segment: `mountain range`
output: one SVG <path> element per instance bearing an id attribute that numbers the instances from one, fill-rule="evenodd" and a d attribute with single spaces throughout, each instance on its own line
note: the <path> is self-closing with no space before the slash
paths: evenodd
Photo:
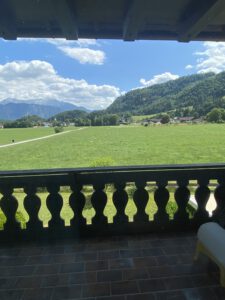
<path id="1" fill-rule="evenodd" d="M 107 113 L 113 113 L 120 114 L 129 113 L 132 115 L 145 115 L 161 113 L 178 110 L 190 109 L 199 116 L 204 116 L 215 107 L 221 108 L 225 108 L 225 72 L 217 74 L 212 73 L 198 74 L 183 77 L 163 83 L 144 88 L 132 90 L 116 99 L 106 110 Z"/>
<path id="2" fill-rule="evenodd" d="M 181 77 L 175 80 L 171 80 L 165 83 L 153 85 L 145 88 L 134 89 L 119 97 L 106 109 L 95 113 L 98 115 L 107 114 L 114 114 L 123 115 L 127 114 L 134 115 L 145 115 L 158 114 L 168 112 L 179 116 L 179 113 L 182 117 L 184 110 L 188 111 L 188 115 L 199 117 L 204 116 L 215 107 L 225 109 L 225 71 L 218 74 L 211 73 L 197 74 Z M 89 111 L 83 107 L 76 106 L 69 103 L 56 100 L 49 100 L 44 102 L 38 99 L 35 101 L 25 101 L 13 99 L 6 99 L 0 102 L 0 120 L 14 120 L 29 115 L 36 115 L 43 118 L 48 119 L 56 115 L 57 119 L 71 119 L 84 118 L 88 117 Z M 57 114 L 64 113 L 61 115 Z"/>
<path id="3" fill-rule="evenodd" d="M 20 118 L 24 116 L 32 115 L 36 115 L 43 118 L 47 119 L 51 117 L 56 114 L 66 111 L 75 110 L 79 110 L 87 112 L 89 111 L 83 107 L 77 106 L 66 102 L 55 100 L 49 100 L 44 102 L 40 100 L 33 101 L 26 101 L 14 99 L 6 99 L 0 102 L 0 120 L 15 120 Z"/>

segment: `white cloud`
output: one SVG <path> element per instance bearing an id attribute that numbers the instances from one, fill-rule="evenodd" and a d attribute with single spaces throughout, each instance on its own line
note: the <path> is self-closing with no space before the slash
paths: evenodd
<path id="1" fill-rule="evenodd" d="M 54 39 L 52 38 L 48 39 L 43 39 L 41 40 L 55 45 L 59 47 L 62 46 L 69 46 L 73 47 L 77 46 L 82 47 L 95 46 L 99 46 L 99 43 L 94 39 L 87 39 L 69 40 L 57 38 Z"/>
<path id="2" fill-rule="evenodd" d="M 90 49 L 89 47 L 94 47 L 99 46 L 99 43 L 94 39 L 81 39 L 73 41 L 64 39 L 57 38 L 55 39 L 51 38 L 46 39 L 42 38 L 38 39 L 32 38 L 24 39 L 26 38 L 20 38 L 19 41 L 36 42 L 43 42 L 51 44 L 55 46 L 56 47 L 66 55 L 82 64 L 89 64 L 102 65 L 104 62 L 106 57 L 105 53 L 101 50 Z"/>
<path id="3" fill-rule="evenodd" d="M 18 38 L 17 41 L 26 42 L 37 42 L 50 43 L 57 46 L 78 46 L 82 47 L 93 46 L 99 46 L 99 43 L 95 40 L 97 39 L 84 39 L 72 40 L 68 40 L 61 38 Z M 4 40 L 2 41 L 8 42 L 10 42 L 6 40 Z"/>
<path id="4" fill-rule="evenodd" d="M 103 51 L 99 50 L 95 50 L 87 48 L 81 48 L 63 47 L 59 47 L 60 50 L 68 56 L 79 61 L 82 64 L 91 64 L 102 65 L 104 62 L 105 58 L 105 54 Z"/>
<path id="5" fill-rule="evenodd" d="M 59 75 L 51 64 L 45 61 L 34 60 L 32 61 L 14 61 L 0 66 L 0 101 L 10 98 L 27 101 L 30 100 L 42 100 L 42 102 L 53 99 L 55 100 L 64 101 L 91 109 L 100 109 L 105 108 L 112 103 L 115 98 L 119 96 L 121 92 L 119 88 L 111 85 L 98 85 L 90 84 L 84 80 L 77 80 L 69 78 L 65 78 Z"/>
<path id="6" fill-rule="evenodd" d="M 225 43 L 223 42 L 204 42 L 203 45 L 205 49 L 201 52 L 197 52 L 194 54 L 200 57 L 197 60 L 196 68 L 198 73 L 202 73 L 211 72 L 218 73 L 225 70 Z"/>
<path id="7" fill-rule="evenodd" d="M 144 87 L 162 83 L 166 82 L 170 80 L 174 80 L 180 77 L 178 76 L 180 75 L 176 75 L 169 72 L 167 72 L 157 75 L 155 75 L 152 79 L 148 80 L 142 78 L 141 80 L 140 78 L 140 82 Z"/>
<path id="8" fill-rule="evenodd" d="M 188 64 L 188 65 L 185 66 L 185 69 L 188 70 L 193 69 L 193 65 Z"/>
<path id="9" fill-rule="evenodd" d="M 97 39 L 80 39 L 75 42 L 80 46 L 84 47 L 91 46 L 99 46 L 99 43 L 95 40 Z"/>
<path id="10" fill-rule="evenodd" d="M 47 75 L 54 75 L 55 71 L 52 65 L 44 61 L 43 61 L 34 60 L 29 62 L 23 61 L 18 61 L 20 62 L 15 61 L 8 63 L 4 65 L 0 65 L 0 79 L 4 79 L 6 81 L 10 81 L 16 78 L 18 79 L 25 80 L 30 78 L 31 77 L 32 79 L 44 77 Z"/>

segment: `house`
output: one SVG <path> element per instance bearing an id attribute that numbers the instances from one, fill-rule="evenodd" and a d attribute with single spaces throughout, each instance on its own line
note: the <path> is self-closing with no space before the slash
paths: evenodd
<path id="1" fill-rule="evenodd" d="M 51 127 L 53 125 L 49 122 L 43 122 L 43 126 L 46 127 Z"/>
<path id="2" fill-rule="evenodd" d="M 154 124 L 161 124 L 161 119 L 159 118 L 153 118 L 149 120 L 151 121 L 150 122 Z"/>
<path id="3" fill-rule="evenodd" d="M 192 122 L 195 124 L 203 123 L 204 122 L 204 118 L 202 117 L 200 118 L 194 119 Z"/>
<path id="4" fill-rule="evenodd" d="M 225 164 L 204 164 L 200 165 L 168 165 L 68 169 L 0 171 L 0 191 L 3 196 L 0 202 L 0 207 L 7 218 L 1 223 L 0 240 L 1 283 L 0 294 L 2 299 L 134 299 L 224 299 L 225 290 L 219 286 L 218 271 L 213 264 L 209 274 L 208 265 L 204 263 L 197 265 L 192 260 L 196 242 L 196 231 L 200 224 L 211 220 L 205 208 L 210 192 L 209 183 L 212 179 L 218 181 L 215 196 L 217 207 L 213 214 L 213 221 L 224 222 Z M 13 1 L 1 0 L 0 5 L 0 37 L 6 39 L 29 38 L 65 38 L 69 40 L 85 39 L 121 39 L 125 41 L 144 40 L 174 40 L 182 42 L 195 41 L 216 41 L 225 39 L 225 1 L 158 0 L 140 1 L 109 0 L 89 1 L 85 0 Z M 13 192 L 17 188 L 25 190 L 24 206 L 29 218 L 25 226 L 21 227 L 16 218 L 18 203 Z M 60 186 L 72 188 L 68 198 L 73 215 L 68 225 L 61 216 L 63 201 L 60 191 Z M 115 188 L 112 197 L 116 212 L 111 223 L 104 214 L 107 199 L 105 186 L 113 183 Z M 138 212 L 133 217 L 133 222 L 129 222 L 125 211 L 128 198 L 126 187 L 130 183 L 134 184 L 133 199 Z M 83 215 L 85 201 L 84 188 L 90 185 L 94 187 L 90 197 L 95 213 L 89 224 Z M 39 217 L 39 211 L 42 204 L 37 192 L 44 189 L 48 195 L 46 202 L 52 219 L 45 225 Z M 198 181 L 196 192 L 197 210 L 190 219 L 187 211 L 190 194 L 189 181 Z M 177 182 L 174 195 L 178 208 L 171 219 L 166 210 L 170 195 L 168 182 Z M 155 187 L 152 195 L 157 208 L 152 221 L 145 210 L 149 197 L 146 187 L 149 182 Z M 167 149 L 161 149 L 166 154 Z"/>
<path id="5" fill-rule="evenodd" d="M 194 118 L 195 117 L 179 117 L 178 120 L 179 122 L 184 123 L 191 123 Z"/>

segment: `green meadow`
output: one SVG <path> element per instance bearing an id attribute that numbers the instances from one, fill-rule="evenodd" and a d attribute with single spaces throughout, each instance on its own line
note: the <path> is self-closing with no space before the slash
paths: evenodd
<path id="1" fill-rule="evenodd" d="M 19 142 L 24 140 L 42 137 L 43 136 L 49 135 L 54 133 L 54 129 L 49 127 L 43 128 L 45 127 L 42 127 L 38 128 L 22 128 L 10 129 L 12 128 L 6 129 L 0 129 L 0 145 L 9 144 L 14 140 L 15 142 Z"/>
<path id="2" fill-rule="evenodd" d="M 132 120 L 135 122 L 141 122 L 142 120 L 146 120 L 147 118 L 151 118 L 155 116 L 154 114 L 149 114 L 151 115 L 142 115 L 132 116 Z"/>
<path id="3" fill-rule="evenodd" d="M 0 148 L 0 170 L 56 168 L 73 167 L 111 165 L 135 165 L 158 164 L 198 163 L 221 162 L 225 161 L 225 124 L 201 124 L 199 125 L 175 125 L 153 126 L 146 127 L 140 126 L 92 127 L 87 127 L 80 130 L 76 128 L 72 131 L 64 134 L 49 138 L 5 148 Z M 0 144 L 7 143 L 6 138 L 7 134 L 10 134 L 10 140 L 12 135 L 23 140 L 51 134 L 53 130 L 52 128 L 36 128 L 32 129 L 11 129 L 13 130 L 4 129 L 0 131 Z"/>
<path id="4" fill-rule="evenodd" d="M 152 126 L 147 127 L 141 126 L 100 127 L 74 128 L 69 128 L 70 132 L 61 135 L 56 133 L 54 137 L 27 143 L 15 145 L 5 148 L 0 148 L 0 169 L 5 170 L 26 169 L 76 167 L 87 166 L 126 165 L 194 163 L 225 162 L 225 124 L 201 124 L 199 125 L 174 125 Z M 54 133 L 52 128 L 36 128 L 32 129 L 4 129 L 0 131 L 0 144 L 7 143 L 7 134 L 11 134 L 18 139 L 24 140 L 47 135 Z M 17 219 L 23 228 L 29 218 L 23 206 L 23 200 L 26 194 L 21 190 L 15 190 L 14 195 L 18 200 L 19 206 L 17 212 Z M 94 188 L 86 186 L 84 191 L 86 198 L 86 203 L 83 214 L 89 224 L 95 213 L 90 200 Z M 66 189 L 61 191 L 64 201 L 61 217 L 69 224 L 74 215 L 68 203 L 70 191 Z M 38 193 L 42 204 L 39 213 L 39 217 L 43 222 L 46 227 L 51 217 L 51 215 L 46 206 L 46 199 L 48 194 L 45 192 Z M 104 212 L 107 217 L 109 222 L 112 222 L 116 211 L 112 201 L 113 187 L 107 186 L 108 201 Z M 129 198 L 128 204 L 126 208 L 126 212 L 131 222 L 136 212 L 136 207 L 132 199 L 135 187 L 129 184 L 126 188 Z M 151 220 L 158 209 L 153 199 L 153 191 L 151 186 L 147 187 L 150 197 L 146 210 Z M 169 187 L 170 200 L 167 206 L 167 211 L 172 219 L 177 207 L 174 198 L 174 193 L 173 188 Z M 5 222 L 5 217 L 0 209 L 0 230 Z M 189 211 L 190 215 L 193 213 Z"/>

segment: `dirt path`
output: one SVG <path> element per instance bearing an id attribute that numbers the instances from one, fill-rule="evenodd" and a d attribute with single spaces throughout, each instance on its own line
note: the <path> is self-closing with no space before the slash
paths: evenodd
<path id="1" fill-rule="evenodd" d="M 15 146 L 19 144 L 22 144 L 31 142 L 39 140 L 47 139 L 52 137 L 56 137 L 60 135 L 68 133 L 74 131 L 82 130 L 86 128 L 87 127 L 83 127 L 81 128 L 72 130 L 64 131 L 60 133 L 57 133 L 37 138 L 27 140 L 11 143 L 10 144 L 0 145 L 0 148 L 11 147 L 11 146 Z"/>

